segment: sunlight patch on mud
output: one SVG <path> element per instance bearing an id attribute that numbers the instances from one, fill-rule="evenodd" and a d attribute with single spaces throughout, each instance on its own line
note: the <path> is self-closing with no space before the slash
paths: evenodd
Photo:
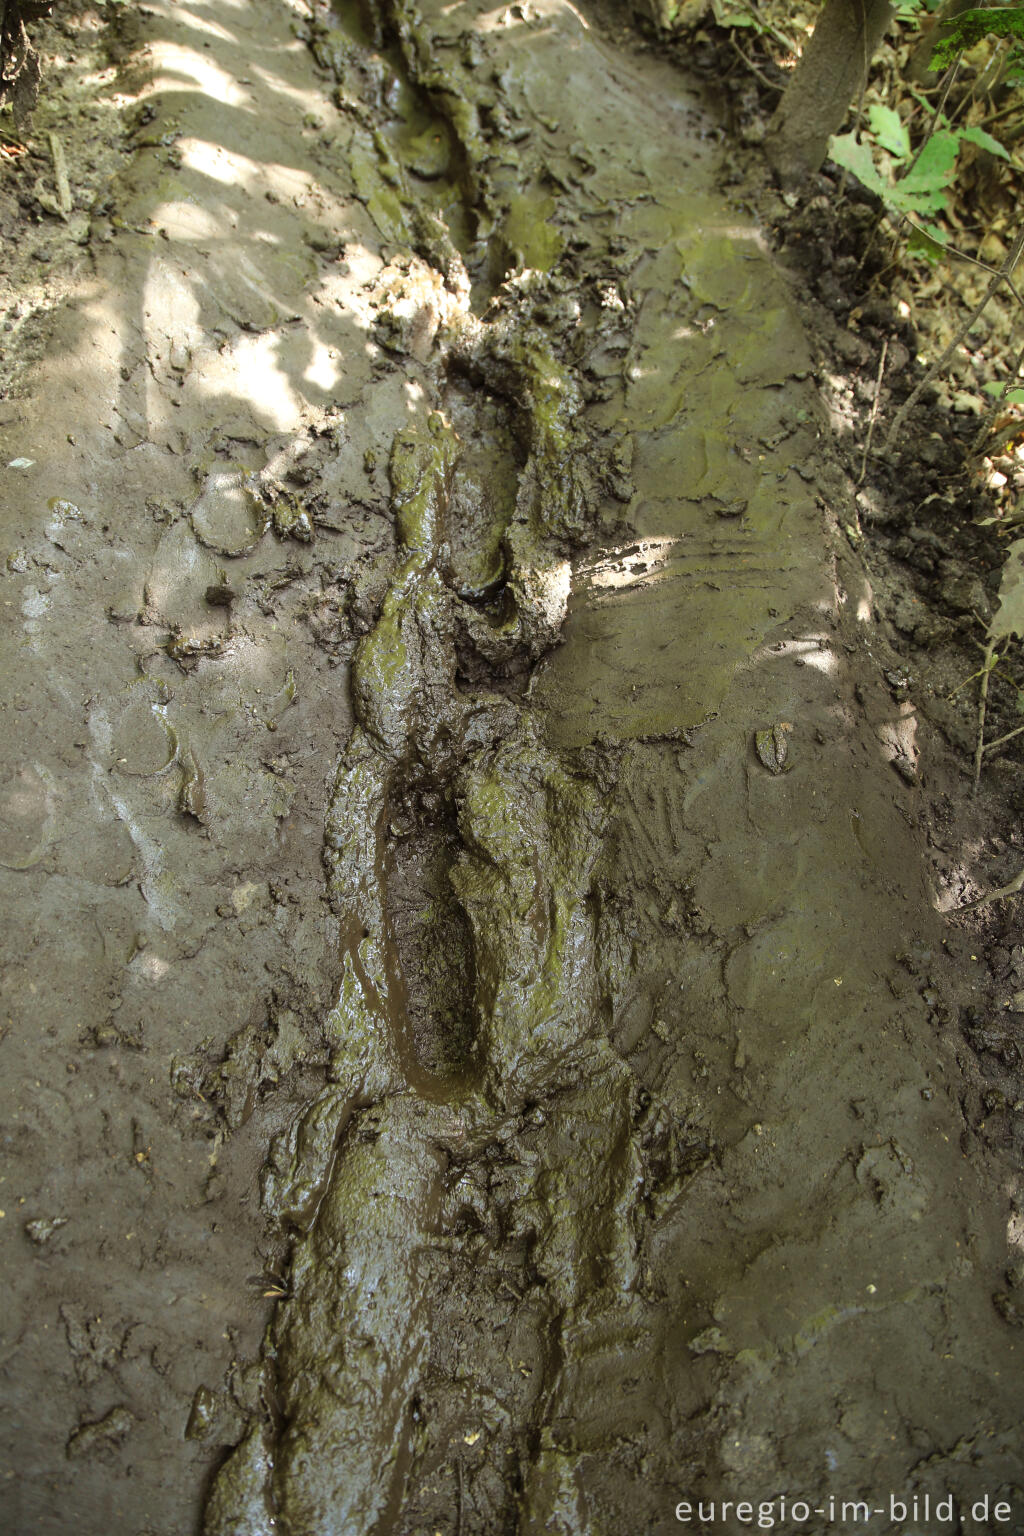
<path id="1" fill-rule="evenodd" d="M 861 595 L 857 598 L 856 609 L 856 617 L 858 622 L 865 623 L 871 622 L 873 610 L 873 591 L 870 583 L 865 577 L 862 582 Z"/>
<path id="2" fill-rule="evenodd" d="M 314 385 L 326 391 L 334 387 L 341 374 L 336 362 L 338 354 L 336 349 L 330 348 L 318 341 L 313 345 L 313 355 L 310 363 L 303 376 L 303 381 Z"/>
<path id="3" fill-rule="evenodd" d="M 258 336 L 240 335 L 233 347 L 225 349 L 224 356 L 229 365 L 220 379 L 198 378 L 195 386 L 204 393 L 214 396 L 220 394 L 248 399 L 258 406 L 260 413 L 279 430 L 288 430 L 300 416 L 303 403 L 295 391 L 284 368 L 277 362 L 280 339 L 275 333 L 269 332 Z"/>
<path id="4" fill-rule="evenodd" d="M 908 702 L 902 704 L 898 715 L 883 722 L 878 729 L 878 739 L 885 761 L 897 765 L 902 763 L 916 768 L 919 752 L 916 742 L 918 723 L 917 715 L 913 705 Z"/>
<path id="5" fill-rule="evenodd" d="M 246 92 L 240 88 L 230 74 L 208 58 L 192 49 L 168 42 L 157 42 L 153 48 L 154 77 L 147 94 L 166 93 L 170 95 L 195 88 L 221 104 L 252 112 L 252 103 Z"/>
<path id="6" fill-rule="evenodd" d="M 677 536 L 662 536 L 633 542 L 601 553 L 597 562 L 579 568 L 577 575 L 593 587 L 611 589 L 625 588 L 643 582 L 649 583 L 665 573 L 659 569 L 666 564 L 672 551 L 681 541 Z"/>
<path id="7" fill-rule="evenodd" d="M 972 872 L 976 870 L 986 854 L 986 846 L 983 839 L 972 838 L 962 841 L 959 860 L 951 865 L 944 888 L 934 901 L 935 909 L 942 913 L 955 911 L 963 905 L 976 899 L 983 894 L 983 886 Z"/>
<path id="8" fill-rule="evenodd" d="M 192 10 L 176 4 L 174 8 L 174 18 L 178 23 L 212 38 L 231 43 L 235 41 L 234 36 L 225 28 L 210 20 L 198 15 Z M 154 13 L 167 16 L 166 9 L 154 6 Z"/>
<path id="9" fill-rule="evenodd" d="M 222 146 L 194 138 L 184 138 L 178 141 L 178 148 L 183 166 L 224 184 L 235 185 L 244 180 L 238 163 L 242 157 L 232 154 Z"/>
<path id="10" fill-rule="evenodd" d="M 217 238 L 222 232 L 222 222 L 208 210 L 186 201 L 176 201 L 159 205 L 153 217 L 169 238 L 192 241 Z"/>
<path id="11" fill-rule="evenodd" d="M 549 611 L 564 614 L 568 601 L 572 579 L 571 563 L 567 560 L 563 560 L 546 569 L 537 571 L 534 579 L 545 607 Z"/>
<path id="12" fill-rule="evenodd" d="M 771 248 L 762 231 L 758 227 L 747 225 L 729 225 L 715 222 L 711 224 L 698 226 L 699 231 L 706 235 L 725 239 L 731 241 L 741 241 L 753 244 L 765 254 L 770 254 Z"/>
<path id="13" fill-rule="evenodd" d="M 245 155 L 208 141 L 196 138 L 182 138 L 176 142 L 183 167 L 225 185 L 238 186 L 247 192 L 270 189 L 281 198 L 304 197 L 316 192 L 319 186 L 309 175 L 292 167 L 270 161 L 256 161 Z"/>
<path id="14" fill-rule="evenodd" d="M 811 635 L 784 641 L 774 641 L 762 647 L 755 653 L 754 660 L 791 659 L 798 660 L 802 665 L 809 666 L 828 675 L 833 675 L 838 669 L 838 659 L 829 646 L 825 635 Z"/>
<path id="15" fill-rule="evenodd" d="M 273 71 L 252 63 L 250 67 L 253 79 L 268 89 L 283 97 L 305 111 L 315 113 L 323 109 L 323 95 L 314 89 L 303 90 L 290 84 Z M 295 44 L 295 51 L 301 51 L 303 44 Z"/>
<path id="16" fill-rule="evenodd" d="M 136 970 L 149 981 L 160 982 L 170 971 L 171 967 L 169 962 L 153 952 L 147 951 L 136 958 Z"/>
<path id="17" fill-rule="evenodd" d="M 1007 1244 L 1014 1253 L 1024 1255 L 1024 1213 L 1015 1210 L 1010 1216 L 1007 1223 Z"/>

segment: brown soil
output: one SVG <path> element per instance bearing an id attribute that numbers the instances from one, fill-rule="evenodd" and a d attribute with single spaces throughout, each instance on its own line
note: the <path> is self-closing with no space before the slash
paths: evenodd
<path id="1" fill-rule="evenodd" d="M 888 338 L 887 412 L 912 386 L 914 340 L 892 313 L 857 304 L 857 217 L 812 200 L 787 213 L 751 161 L 724 158 L 714 95 L 631 28 L 620 9 L 538 0 L 502 11 L 387 1 L 362 16 L 293 0 L 75 8 L 38 33 L 47 75 L 32 125 L 0 162 L 4 666 L 0 830 L 4 1265 L 2 1529 L 118 1536 L 672 1532 L 681 1499 L 774 1501 L 808 1499 L 813 1532 L 847 1529 L 827 1500 L 952 1499 L 967 1530 L 1024 1530 L 1019 1353 L 1024 1309 L 1024 959 L 1013 897 L 967 910 L 1022 867 L 1020 740 L 993 754 L 973 799 L 974 671 L 999 567 L 948 416 L 929 405 L 896 459 L 862 458 L 879 352 Z M 995 679 L 989 735 L 1012 729 L 1017 687 Z M 62 209 L 51 132 L 64 150 L 73 205 Z M 681 1528 L 739 1531 L 735 1513 Z"/>

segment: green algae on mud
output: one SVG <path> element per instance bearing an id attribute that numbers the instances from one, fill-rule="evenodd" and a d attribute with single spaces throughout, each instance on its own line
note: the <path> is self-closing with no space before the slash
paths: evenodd
<path id="1" fill-rule="evenodd" d="M 251 1429 L 219 1475 L 207 1506 L 206 1530 L 214 1536 L 275 1516 L 286 1530 L 373 1528 L 400 1502 L 412 1452 L 408 1407 L 430 1346 L 428 1287 L 437 1277 L 430 1250 L 443 1244 L 440 1208 L 463 1168 L 525 1105 L 561 1092 L 567 1113 L 539 1173 L 522 1192 L 553 1329 L 562 1333 L 565 1310 L 598 1306 L 604 1279 L 613 1298 L 629 1287 L 632 1205 L 640 1185 L 639 1154 L 614 1156 L 616 1142 L 629 1135 L 630 1076 L 593 1032 L 601 1012 L 588 896 L 603 818 L 595 790 L 543 748 L 526 713 L 501 696 L 467 698 L 456 689 L 452 596 L 436 571 L 459 447 L 451 428 L 436 414 L 395 436 L 389 471 L 398 547 L 376 624 L 354 653 L 351 686 L 358 724 L 339 767 L 329 812 L 325 861 L 343 949 L 341 986 L 326 1027 L 333 1047 L 328 1087 L 277 1151 L 263 1192 L 300 1231 L 265 1368 L 285 1425 L 270 1457 L 262 1430 Z M 472 1037 L 454 1080 L 437 1079 L 419 1058 L 409 1030 L 409 991 L 387 922 L 388 884 L 402 873 L 390 844 L 390 807 L 409 778 L 453 801 L 461 849 L 450 869 L 451 892 L 469 921 L 472 938 Z M 568 1155 L 564 1126 L 575 1123 L 591 1142 L 586 1156 Z M 561 1373 L 556 1350 L 545 1369 L 542 1392 L 554 1394 Z M 585 1217 L 583 1194 L 604 1185 L 609 1197 Z M 545 1476 L 529 1494 L 539 1508 L 550 1497 Z M 505 360 L 533 381 L 538 365 Z"/>

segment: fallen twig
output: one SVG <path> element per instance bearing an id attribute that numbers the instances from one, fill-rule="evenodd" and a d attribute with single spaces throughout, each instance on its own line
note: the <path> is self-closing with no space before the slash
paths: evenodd
<path id="1" fill-rule="evenodd" d="M 1024 732 L 1024 724 L 1014 729 L 1000 737 L 985 744 L 983 750 L 984 752 L 990 751 Z"/>
<path id="2" fill-rule="evenodd" d="M 987 697 L 991 672 L 994 666 L 996 640 L 991 638 L 985 649 L 980 688 L 977 737 L 974 764 L 974 772 L 972 792 L 976 794 L 979 786 L 984 746 L 984 729 L 987 704 Z"/>
<path id="3" fill-rule="evenodd" d="M 885 337 L 883 345 L 876 378 L 876 385 L 872 407 L 859 475 L 856 484 L 859 488 L 865 478 L 868 458 L 880 404 L 880 394 L 887 354 L 889 338 Z"/>
<path id="4" fill-rule="evenodd" d="M 72 212 L 73 202 L 66 160 L 62 144 L 55 133 L 51 132 L 47 136 L 52 159 L 57 190 L 57 201 L 62 218 L 66 221 Z"/>
<path id="5" fill-rule="evenodd" d="M 747 69 L 752 73 L 769 89 L 778 94 L 783 91 L 784 86 L 773 82 L 768 78 L 755 62 L 747 56 L 734 37 L 730 34 L 729 40 L 732 47 Z"/>
<path id="6" fill-rule="evenodd" d="M 1014 879 L 1005 886 L 989 893 L 985 896 L 960 906 L 956 910 L 961 912 L 979 909 L 995 901 L 1020 892 L 1024 887 L 1024 868 Z"/>

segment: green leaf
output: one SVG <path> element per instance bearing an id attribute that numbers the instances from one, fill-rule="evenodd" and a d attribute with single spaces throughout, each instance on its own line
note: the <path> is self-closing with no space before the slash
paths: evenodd
<path id="1" fill-rule="evenodd" d="M 858 140 L 853 132 L 841 135 L 832 135 L 829 144 L 829 156 L 838 165 L 852 174 L 869 190 L 886 200 L 890 189 L 889 184 L 883 180 L 875 165 L 869 144 Z"/>
<path id="2" fill-rule="evenodd" d="M 946 253 L 945 248 L 949 239 L 948 233 L 932 223 L 912 227 L 908 239 L 908 250 L 925 258 L 930 264 L 935 265 Z"/>
<path id="3" fill-rule="evenodd" d="M 992 397 L 999 397 L 1002 403 L 1014 405 L 1024 405 L 1024 388 L 1012 388 L 1003 395 L 1003 386 L 997 381 L 988 381 L 983 386 L 984 391 Z"/>
<path id="4" fill-rule="evenodd" d="M 993 155 L 1008 161 L 1010 157 L 1008 152 L 1002 144 L 980 127 L 973 126 L 962 130 L 959 136 L 965 141 L 976 145 L 986 150 Z"/>
<path id="5" fill-rule="evenodd" d="M 948 208 L 948 199 L 944 191 L 918 191 L 913 188 L 906 190 L 902 182 L 889 188 L 885 199 L 891 207 L 899 212 L 921 220 L 927 215 L 943 212 Z"/>
<path id="6" fill-rule="evenodd" d="M 1014 634 L 1024 638 L 1024 539 L 1019 539 L 1009 546 L 1002 573 L 999 597 L 999 607 L 990 624 L 989 633 L 992 639 L 998 640 Z"/>
<path id="7" fill-rule="evenodd" d="M 944 190 L 950 185 L 954 177 L 959 144 L 957 134 L 949 130 L 940 129 L 925 143 L 917 162 L 900 184 L 905 192 L 928 192 Z"/>
<path id="8" fill-rule="evenodd" d="M 974 9 L 963 12 L 959 17 L 944 25 L 945 36 L 935 45 L 930 62 L 931 71 L 944 70 L 956 56 L 990 34 L 1000 37 L 1024 38 L 1024 7 L 1007 7 L 996 9 Z"/>
<path id="9" fill-rule="evenodd" d="M 870 106 L 868 114 L 871 129 L 881 147 L 892 152 L 899 159 L 910 158 L 910 141 L 908 132 L 897 111 L 883 105 L 875 104 Z"/>
<path id="10" fill-rule="evenodd" d="M 764 30 L 756 16 L 751 14 L 750 10 L 742 4 L 731 3 L 731 0 L 713 0 L 712 11 L 716 22 L 719 26 L 735 28 L 744 27 L 753 27 L 761 34 Z"/>

